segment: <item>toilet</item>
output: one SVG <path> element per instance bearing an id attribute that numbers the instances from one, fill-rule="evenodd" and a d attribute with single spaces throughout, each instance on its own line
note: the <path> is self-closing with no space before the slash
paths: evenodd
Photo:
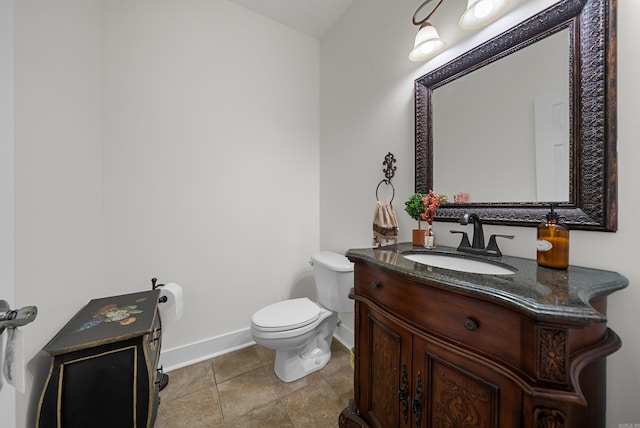
<path id="1" fill-rule="evenodd" d="M 353 286 L 353 264 L 343 255 L 331 252 L 320 252 L 312 256 L 310 262 L 313 267 L 317 294 L 317 303 L 305 298 L 290 299 L 271 304 L 254 313 L 251 320 L 251 331 L 254 341 L 258 344 L 276 351 L 274 371 L 277 377 L 284 382 L 291 382 L 323 368 L 331 359 L 331 342 L 338 320 L 338 312 L 353 312 L 353 301 L 348 298 L 349 291 Z"/>

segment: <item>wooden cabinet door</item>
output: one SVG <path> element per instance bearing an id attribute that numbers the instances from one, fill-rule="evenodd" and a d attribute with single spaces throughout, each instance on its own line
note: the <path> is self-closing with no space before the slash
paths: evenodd
<path id="1" fill-rule="evenodd" d="M 390 319 L 383 313 L 372 308 L 363 303 L 358 303 L 358 314 L 360 325 L 359 329 L 358 350 L 361 354 L 358 358 L 359 400 L 358 404 L 360 415 L 372 427 L 382 428 L 410 426 L 409 408 L 411 360 L 412 336 L 406 329 Z"/>
<path id="2" fill-rule="evenodd" d="M 522 392 L 510 379 L 503 376 L 492 368 L 490 363 L 475 360 L 472 355 L 462 355 L 459 350 L 455 352 L 447 348 L 447 344 L 417 335 L 413 340 L 414 352 L 413 370 L 414 382 L 414 397 L 420 397 L 420 402 L 413 405 L 413 428 L 469 428 L 473 427 L 510 428 L 520 427 L 522 418 Z"/>

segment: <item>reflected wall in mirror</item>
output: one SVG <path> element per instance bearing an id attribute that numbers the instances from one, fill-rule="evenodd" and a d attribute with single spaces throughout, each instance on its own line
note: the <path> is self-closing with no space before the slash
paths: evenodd
<path id="1" fill-rule="evenodd" d="M 433 163 L 433 187 L 452 196 L 463 192 L 470 195 L 473 202 L 528 201 L 569 201 L 569 30 L 564 30 L 438 88 L 432 93 L 433 117 L 433 157 L 438 161 Z M 496 82 L 500 82 L 500 96 L 496 96 Z M 510 179 L 500 181 L 500 186 L 496 186 L 496 177 Z"/>
<path id="2" fill-rule="evenodd" d="M 495 38 L 416 80 L 416 192 L 426 193 L 430 189 L 448 194 L 450 203 L 438 208 L 436 220 L 455 221 L 465 212 L 477 212 L 485 223 L 535 226 L 545 217 L 550 202 L 554 202 L 564 222 L 574 229 L 615 231 L 617 226 L 616 187 L 616 57 L 615 0 L 563 0 Z M 470 203 L 453 203 L 454 196 L 461 192 L 470 194 Z"/>

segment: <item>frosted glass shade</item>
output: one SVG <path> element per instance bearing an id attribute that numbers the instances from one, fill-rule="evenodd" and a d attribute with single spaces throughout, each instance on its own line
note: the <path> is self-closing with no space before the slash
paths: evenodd
<path id="1" fill-rule="evenodd" d="M 505 13 L 510 4 L 510 0 L 468 0 L 467 9 L 460 19 L 459 24 L 460 28 L 467 30 L 480 28 L 490 23 Z"/>
<path id="2" fill-rule="evenodd" d="M 408 56 L 411 61 L 424 61 L 433 57 L 442 51 L 446 44 L 439 36 L 436 29 L 430 23 L 426 23 L 421 26 L 415 40 L 414 47 Z"/>

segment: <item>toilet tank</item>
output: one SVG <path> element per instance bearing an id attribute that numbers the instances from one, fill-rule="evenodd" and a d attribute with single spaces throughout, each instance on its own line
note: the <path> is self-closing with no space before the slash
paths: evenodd
<path id="1" fill-rule="evenodd" d="M 317 301 L 323 306 L 331 311 L 340 312 L 353 312 L 354 304 L 352 300 L 348 298 L 350 290 L 353 286 L 354 279 L 353 274 L 353 264 L 344 256 L 340 254 L 331 252 L 321 252 L 311 256 L 311 261 L 314 273 L 317 295 Z"/>

